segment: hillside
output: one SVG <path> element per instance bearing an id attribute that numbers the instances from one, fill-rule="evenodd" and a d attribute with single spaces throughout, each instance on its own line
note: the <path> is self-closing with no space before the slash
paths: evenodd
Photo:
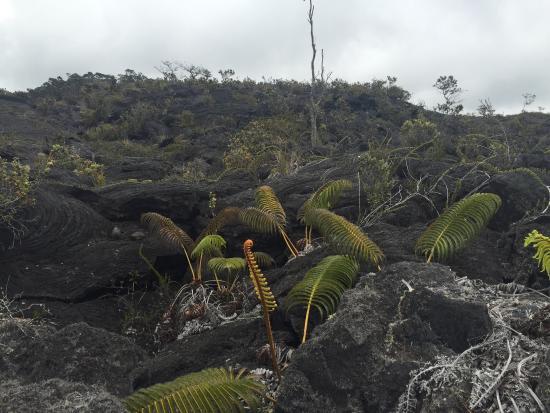
<path id="1" fill-rule="evenodd" d="M 212 367 L 247 367 L 269 390 L 260 410 L 281 412 L 358 411 L 435 412 L 498 411 L 499 403 L 527 412 L 550 406 L 550 279 L 533 258 L 534 248 L 524 246 L 524 238 L 534 229 L 550 237 L 550 114 L 525 112 L 515 115 L 446 115 L 409 103 L 410 95 L 390 78 L 359 85 L 337 80 L 323 86 L 318 96 L 318 126 L 322 145 L 310 146 L 309 84 L 286 80 L 258 81 L 197 77 L 183 80 L 153 79 L 130 70 L 117 76 L 94 73 L 55 78 L 28 92 L 0 92 L 0 287 L 0 368 L 6 373 L 0 380 L 0 411 L 125 412 L 120 400 L 139 389 Z M 292 288 L 326 256 L 351 255 L 358 268 L 349 285 L 332 299 L 334 309 L 304 321 L 304 304 L 285 312 Z M 499 208 L 472 234 L 463 235 L 470 216 L 460 218 L 456 238 L 441 256 L 418 251 L 417 241 L 426 228 L 452 206 L 476 193 L 492 193 L 499 197 Z M 277 383 L 260 308 L 243 260 L 234 270 L 208 267 L 206 259 L 220 255 L 243 258 L 243 241 L 253 239 L 255 251 L 267 252 L 274 260 L 257 258 L 278 305 L 270 316 L 283 378 Z M 302 206 L 317 189 L 332 182 L 340 182 L 337 194 L 312 212 Z M 188 257 L 207 233 L 223 235 L 225 245 Z M 161 214 L 174 222 L 152 218 L 148 225 L 141 218 L 147 211 Z M 249 209 L 263 206 L 273 213 L 260 217 Z M 271 187 L 281 207 L 271 198 L 264 186 Z M 373 247 L 364 236 L 384 255 L 374 259 Z M 301 344 L 305 322 L 311 328 Z"/>

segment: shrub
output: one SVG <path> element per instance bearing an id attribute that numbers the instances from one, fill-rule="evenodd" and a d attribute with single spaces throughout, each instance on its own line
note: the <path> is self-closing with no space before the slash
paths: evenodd
<path id="1" fill-rule="evenodd" d="M 109 123 L 102 123 L 95 127 L 89 128 L 86 132 L 87 137 L 91 140 L 98 141 L 112 141 L 120 139 L 125 133 L 118 127 Z"/>
<path id="2" fill-rule="evenodd" d="M 19 160 L 15 159 L 10 162 L 4 159 L 0 158 L 0 225 L 13 229 L 14 222 L 17 212 L 23 207 L 33 202 L 33 198 L 31 192 L 30 167 L 21 163 Z"/>
<path id="3" fill-rule="evenodd" d="M 156 120 L 158 113 L 157 109 L 151 105 L 146 103 L 140 102 L 132 107 L 123 117 L 123 125 L 129 138 L 148 138 L 150 134 L 149 131 L 148 124 L 152 121 Z"/>
<path id="4" fill-rule="evenodd" d="M 396 182 L 393 176 L 393 166 L 389 160 L 374 155 L 368 152 L 359 157 L 359 163 L 358 167 L 360 179 L 366 195 L 369 206 L 373 208 L 381 204 L 388 199 Z"/>
<path id="5" fill-rule="evenodd" d="M 81 157 L 75 152 L 71 148 L 57 144 L 54 144 L 46 161 L 46 167 L 45 172 L 48 172 L 49 168 L 56 166 L 65 169 L 73 170 L 78 175 L 86 175 L 91 177 L 94 185 L 97 186 L 101 186 L 105 184 L 105 178 L 103 165 Z"/>
<path id="6" fill-rule="evenodd" d="M 429 150 L 431 157 L 438 160 L 443 154 L 443 147 L 439 131 L 438 130 L 436 124 L 423 118 L 417 118 L 419 119 L 408 120 L 401 126 L 400 133 L 402 142 L 407 146 L 415 148 L 421 152 L 426 152 Z"/>
<path id="7" fill-rule="evenodd" d="M 283 118 L 267 118 L 250 122 L 247 126 L 232 136 L 224 156 L 224 169 L 244 169 L 256 175 L 263 168 L 269 168 L 270 172 L 285 174 L 292 172 L 301 160 L 294 148 L 296 140 L 297 125 Z"/>

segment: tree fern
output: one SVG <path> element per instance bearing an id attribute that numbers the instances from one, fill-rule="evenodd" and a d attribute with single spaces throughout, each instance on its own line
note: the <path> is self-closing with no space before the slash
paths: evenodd
<path id="1" fill-rule="evenodd" d="M 274 296 L 269 286 L 265 276 L 262 272 L 257 263 L 252 249 L 253 245 L 253 241 L 249 239 L 243 243 L 244 254 L 249 270 L 249 274 L 257 296 L 261 304 L 265 327 L 269 342 L 272 361 L 274 371 L 280 380 L 281 374 L 277 361 L 275 345 L 271 327 L 270 316 L 270 312 L 272 312 L 278 307 Z"/>
<path id="2" fill-rule="evenodd" d="M 378 267 L 384 257 L 383 253 L 376 243 L 369 238 L 360 228 L 346 220 L 345 218 L 325 209 L 317 208 L 308 208 L 305 213 L 305 222 L 316 229 L 341 253 L 353 256 L 359 259 L 372 264 Z"/>
<path id="3" fill-rule="evenodd" d="M 532 245 L 536 248 L 536 252 L 533 258 L 537 260 L 542 272 L 545 271 L 550 278 L 550 237 L 545 236 L 536 230 L 532 230 L 526 237 L 524 241 L 524 246 L 526 247 Z"/>
<path id="4" fill-rule="evenodd" d="M 434 221 L 424 232 L 418 240 L 416 246 L 417 253 L 421 253 L 427 257 L 427 263 L 433 259 L 441 260 L 451 256 L 457 251 L 462 248 L 482 230 L 497 211 L 501 204 L 501 200 L 499 196 L 491 193 L 476 193 L 465 198 L 451 206 Z"/>
<path id="5" fill-rule="evenodd" d="M 316 266 L 308 271 L 302 281 L 295 285 L 289 293 L 286 299 L 285 306 L 287 312 L 295 306 L 304 306 L 306 310 L 303 334 L 302 343 L 306 341 L 310 312 L 312 308 L 316 309 L 322 319 L 323 318 L 335 312 L 336 308 L 341 296 L 346 289 L 351 287 L 357 275 L 359 268 L 357 261 L 353 258 L 341 255 L 327 256 Z"/>
<path id="6" fill-rule="evenodd" d="M 190 374 L 178 378 L 173 381 L 141 389 L 124 400 L 124 405 L 130 413 L 222 413 L 243 412 L 245 408 L 256 410 L 261 406 L 261 397 L 265 387 L 242 370 L 236 372 L 232 370 L 221 368 L 213 368 Z"/>

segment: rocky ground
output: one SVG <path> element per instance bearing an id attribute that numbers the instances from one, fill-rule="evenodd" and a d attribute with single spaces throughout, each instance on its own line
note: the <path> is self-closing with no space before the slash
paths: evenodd
<path id="1" fill-rule="evenodd" d="M 191 183 L 162 180 L 170 171 L 162 161 L 148 158 L 129 158 L 108 167 L 108 184 L 97 188 L 67 170 L 55 169 L 36 187 L 36 202 L 18 217 L 26 229 L 15 241 L 8 232 L 1 232 L 0 283 L 3 289 L 0 307 L 0 412 L 124 412 L 120 400 L 137 389 L 210 367 L 239 366 L 253 369 L 270 367 L 260 354 L 266 340 L 261 315 L 248 289 L 249 308 L 235 317 L 212 319 L 205 313 L 202 327 L 179 335 L 179 339 L 158 339 L 158 325 L 178 286 L 189 281 L 182 256 L 171 254 L 139 224 L 140 215 L 151 210 L 168 216 L 196 237 L 210 219 L 209 193 L 216 193 L 218 207 L 251 205 L 257 180 L 234 171 L 213 182 Z M 276 412 L 434 412 L 503 411 L 536 412 L 550 410 L 550 283 L 523 246 L 523 237 L 533 228 L 550 235 L 550 221 L 547 216 L 515 225 L 527 210 L 548 201 L 545 187 L 535 187 L 526 175 L 503 173 L 467 177 L 458 168 L 449 179 L 461 180 L 464 194 L 476 187 L 503 197 L 503 206 L 488 228 L 455 258 L 443 264 L 429 263 L 414 254 L 414 241 L 436 215 L 432 204 L 416 198 L 398 211 L 373 222 L 366 230 L 387 256 L 380 272 L 363 267 L 355 287 L 346 291 L 336 313 L 314 329 L 308 342 L 299 345 L 301 320 L 278 311 L 272 316 L 275 338 L 282 349 L 293 349 L 284 359 L 285 368 L 280 386 L 274 392 Z M 324 180 L 343 178 L 354 180 L 353 154 L 347 153 L 307 165 L 288 176 L 273 176 L 262 183 L 272 186 L 288 212 L 290 237 L 300 239 L 303 229 L 295 217 L 300 206 Z M 239 225 L 224 229 L 229 255 L 240 255 L 242 241 L 252 236 L 259 250 L 269 251 L 279 265 L 265 272 L 280 305 L 291 287 L 330 250 L 318 239 L 318 249 L 289 261 L 278 239 L 252 233 Z M 28 159 L 45 148 L 36 135 L 58 128 L 19 102 L 2 102 L 1 124 L 18 131 L 25 139 L 3 147 L 0 155 Z M 452 161 L 416 160 L 407 165 L 412 176 L 445 171 Z M 350 190 L 335 210 L 353 220 L 359 213 L 361 193 Z M 165 291 L 138 253 L 140 246 L 161 273 L 168 273 L 173 284 Z M 444 197 L 433 196 L 436 209 L 444 208 Z"/>

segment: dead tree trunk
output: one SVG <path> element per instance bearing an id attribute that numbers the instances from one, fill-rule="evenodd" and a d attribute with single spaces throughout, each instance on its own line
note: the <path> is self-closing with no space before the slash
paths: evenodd
<path id="1" fill-rule="evenodd" d="M 310 27 L 311 45 L 312 49 L 311 70 L 310 104 L 311 139 L 311 146 L 315 147 L 320 145 L 320 142 L 317 129 L 317 114 L 316 91 L 316 84 L 317 82 L 315 68 L 315 62 L 317 53 L 314 34 L 313 22 L 314 6 L 312 0 L 309 0 L 309 5 L 308 20 Z"/>

